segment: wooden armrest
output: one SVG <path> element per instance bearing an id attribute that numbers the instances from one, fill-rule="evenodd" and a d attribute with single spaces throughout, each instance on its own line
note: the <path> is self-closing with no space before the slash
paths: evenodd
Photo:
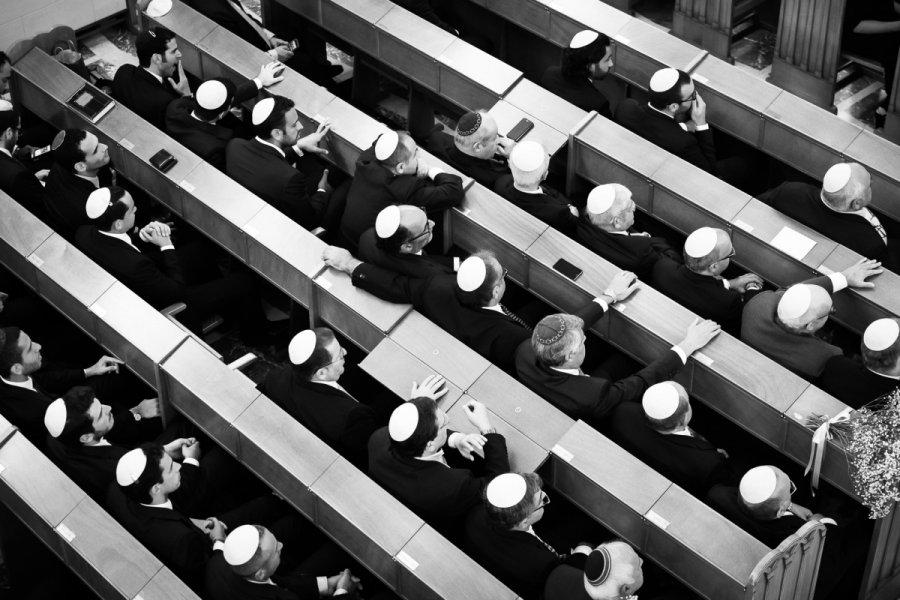
<path id="1" fill-rule="evenodd" d="M 242 369 L 256 361 L 258 357 L 253 352 L 248 352 L 248 353 L 237 359 L 233 361 L 227 365 L 229 369 L 234 370 L 242 370 Z"/>

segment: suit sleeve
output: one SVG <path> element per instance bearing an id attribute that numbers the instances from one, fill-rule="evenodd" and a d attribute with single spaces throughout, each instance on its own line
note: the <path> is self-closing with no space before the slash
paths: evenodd
<path id="1" fill-rule="evenodd" d="M 830 294 L 834 293 L 833 287 L 833 283 L 830 277 L 826 276 L 822 276 L 814 278 L 805 281 L 802 283 L 809 285 L 816 285 L 823 288 Z"/>
<path id="2" fill-rule="evenodd" d="M 238 105 L 255 97 L 259 90 L 255 82 L 251 79 L 244 82 L 237 87 L 232 103 L 232 105 Z"/>
<path id="3" fill-rule="evenodd" d="M 86 384 L 86 378 L 83 369 L 54 369 L 56 370 L 40 371 L 35 373 L 33 377 L 37 388 L 55 394 L 61 395 L 65 393 L 74 386 Z"/>
<path id="4" fill-rule="evenodd" d="M 157 267 L 143 261 L 139 272 L 135 274 L 135 279 L 140 280 L 147 290 L 153 290 L 154 304 L 156 308 L 164 307 L 177 302 L 185 301 L 187 295 L 184 277 L 181 269 L 176 251 L 171 249 L 157 253 Z"/>
<path id="5" fill-rule="evenodd" d="M 459 176 L 447 173 L 439 173 L 432 182 L 425 182 L 414 190 L 410 198 L 406 203 L 424 207 L 429 213 L 457 206 L 462 200 L 464 196 L 462 181 Z"/>
<path id="6" fill-rule="evenodd" d="M 367 442 L 371 436 L 379 427 L 375 412 L 369 407 L 364 405 L 360 405 L 349 414 L 348 421 L 339 438 L 339 443 L 344 447 L 357 452 L 364 452 L 367 446 Z"/>
<path id="7" fill-rule="evenodd" d="M 592 410 L 592 419 L 597 422 L 605 418 L 613 408 L 623 402 L 638 401 L 649 386 L 664 380 L 683 366 L 681 359 L 671 348 L 661 356 L 633 375 L 615 382 L 607 387 L 605 393 L 602 391 L 595 400 Z"/>
<path id="8" fill-rule="evenodd" d="M 36 177 L 32 174 L 28 172 L 22 172 L 17 175 L 13 181 L 14 199 L 36 216 L 43 217 L 44 195 L 44 189 Z"/>
<path id="9" fill-rule="evenodd" d="M 593 326 L 596 322 L 606 314 L 606 310 L 598 303 L 592 300 L 583 306 L 573 315 L 579 317 L 584 321 L 584 329 L 588 329 Z"/>
<path id="10" fill-rule="evenodd" d="M 480 477 L 467 477 L 460 483 L 453 506 L 459 511 L 455 514 L 464 514 L 472 507 L 480 503 L 483 489 L 494 476 L 510 471 L 508 455 L 505 439 L 502 435 L 495 433 L 490 433 L 486 436 L 488 440 L 483 449 L 484 454 L 483 469 L 484 474 Z"/>
<path id="11" fill-rule="evenodd" d="M 712 130 L 709 129 L 705 131 L 696 132 L 692 134 L 697 143 L 686 145 L 683 149 L 681 157 L 691 163 L 712 174 L 716 174 L 716 151 L 715 149 Z"/>
<path id="12" fill-rule="evenodd" d="M 197 531 L 191 531 L 182 536 L 176 543 L 170 545 L 173 571 L 193 576 L 188 579 L 196 579 L 197 574 L 202 574 L 208 560 L 213 555 L 212 543 L 207 536 L 201 533 L 199 529 L 193 528 Z"/>
<path id="13" fill-rule="evenodd" d="M 364 262 L 354 270 L 351 278 L 354 286 L 363 289 L 384 300 L 396 303 L 412 303 L 416 305 L 421 305 L 421 297 L 430 279 L 417 279 L 390 271 Z"/>
<path id="14" fill-rule="evenodd" d="M 306 177 L 298 170 L 296 175 L 291 178 L 284 191 L 285 202 L 281 209 L 285 214 L 305 228 L 309 230 L 315 229 L 319 224 L 328 202 L 328 193 L 317 191 L 312 194 L 308 194 Z"/>

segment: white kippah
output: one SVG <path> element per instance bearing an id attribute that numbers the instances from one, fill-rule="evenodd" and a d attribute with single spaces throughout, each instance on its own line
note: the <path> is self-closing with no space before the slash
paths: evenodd
<path id="1" fill-rule="evenodd" d="M 664 92 L 669 90 L 678 82 L 679 74 L 677 70 L 673 68 L 665 68 L 656 71 L 650 80 L 650 90 L 654 92 Z"/>
<path id="2" fill-rule="evenodd" d="M 739 487 L 740 494 L 744 501 L 750 504 L 758 504 L 771 498 L 775 490 L 777 483 L 777 477 L 773 468 L 769 466 L 760 466 L 750 470 L 742 477 Z"/>
<path id="3" fill-rule="evenodd" d="M 892 346 L 896 341 L 900 335 L 900 325 L 895 319 L 889 318 L 883 318 L 872 322 L 865 330 L 863 338 L 863 342 L 866 348 L 873 351 L 882 351 Z"/>
<path id="4" fill-rule="evenodd" d="M 713 228 L 707 227 L 701 227 L 690 234 L 686 240 L 684 248 L 687 255 L 694 258 L 701 258 L 707 256 L 715 248 L 717 241 L 717 233 Z"/>
<path id="5" fill-rule="evenodd" d="M 167 14 L 172 9 L 172 0 L 152 0 L 147 7 L 145 12 L 149 16 L 155 18 L 161 17 Z"/>
<path id="6" fill-rule="evenodd" d="M 388 428 L 391 439 L 397 442 L 402 442 L 407 440 L 414 432 L 418 424 L 419 415 L 417 407 L 411 403 L 406 403 L 393 410 L 389 422 Z"/>
<path id="7" fill-rule="evenodd" d="M 300 365 L 306 362 L 311 356 L 315 349 L 317 336 L 313 330 L 305 330 L 293 336 L 288 348 L 289 359 L 293 365 Z"/>
<path id="8" fill-rule="evenodd" d="M 589 194 L 587 201 L 587 208 L 588 212 L 598 215 L 606 212 L 611 208 L 615 200 L 616 195 L 614 186 L 610 184 L 596 186 Z"/>
<path id="9" fill-rule="evenodd" d="M 90 194 L 86 203 L 86 213 L 89 219 L 97 219 L 105 213 L 111 202 L 111 190 L 107 187 L 101 187 Z"/>
<path id="10" fill-rule="evenodd" d="M 45 427 L 52 437 L 57 438 L 63 432 L 67 417 L 67 412 L 65 403 L 62 398 L 58 398 L 51 403 L 47 408 L 45 412 L 44 421 Z"/>
<path id="11" fill-rule="evenodd" d="M 378 137 L 375 146 L 375 158 L 381 161 L 387 160 L 395 151 L 399 143 L 399 135 L 394 131 L 389 131 Z"/>
<path id="12" fill-rule="evenodd" d="M 676 411 L 679 405 L 679 394 L 675 387 L 669 382 L 660 382 L 649 387 L 645 392 L 642 399 L 642 405 L 645 413 L 649 418 L 660 420 L 665 419 L 673 415 Z"/>
<path id="13" fill-rule="evenodd" d="M 0 99 L 0 112 L 9 111 L 13 110 L 14 108 L 11 102 L 8 101 L 4 99 Z"/>
<path id="14" fill-rule="evenodd" d="M 223 550 L 223 556 L 226 562 L 232 566 L 242 566 L 250 561 L 258 549 L 260 542 L 260 536 L 257 528 L 253 525 L 241 525 L 235 529 L 226 537 Z"/>
<path id="15" fill-rule="evenodd" d="M 518 143 L 510 153 L 509 160 L 514 167 L 520 171 L 528 173 L 536 171 L 543 167 L 547 153 L 540 143 L 526 140 Z"/>
<path id="16" fill-rule="evenodd" d="M 852 174 L 852 170 L 849 164 L 845 163 L 838 163 L 830 168 L 826 173 L 823 179 L 823 191 L 827 193 L 832 193 L 840 191 L 849 181 Z"/>
<path id="17" fill-rule="evenodd" d="M 253 108 L 251 118 L 252 123 L 254 126 L 259 125 L 269 118 L 274 108 L 275 103 L 275 99 L 270 96 L 259 101 Z"/>
<path id="18" fill-rule="evenodd" d="M 808 311 L 811 305 L 812 299 L 811 290 L 807 284 L 796 284 L 785 291 L 780 300 L 777 307 L 777 316 L 783 320 L 795 319 L 800 317 Z"/>
<path id="19" fill-rule="evenodd" d="M 500 509 L 509 508 L 516 505 L 524 499 L 527 491 L 527 485 L 525 479 L 520 475 L 516 473 L 505 473 L 494 478 L 488 485 L 486 489 L 486 497 L 489 503 L 493 506 Z"/>
<path id="20" fill-rule="evenodd" d="M 457 284 L 462 291 L 470 292 L 475 290 L 484 283 L 486 277 L 487 271 L 485 262 L 479 257 L 468 257 L 460 266 L 457 273 Z"/>
<path id="21" fill-rule="evenodd" d="M 597 32 L 590 30 L 583 30 L 574 35 L 569 45 L 569 48 L 574 49 L 582 48 L 594 42 L 599 36 Z"/>
<path id="22" fill-rule="evenodd" d="M 198 87 L 195 97 L 199 106 L 204 109 L 209 110 L 218 110 L 223 109 L 228 96 L 226 87 L 221 81 L 215 80 L 211 80 L 203 83 Z"/>
<path id="23" fill-rule="evenodd" d="M 375 224 L 376 233 L 379 238 L 386 239 L 394 235 L 397 231 L 400 225 L 400 206 L 392 205 L 381 210 L 377 216 Z"/>
<path id="24" fill-rule="evenodd" d="M 121 487 L 126 487 L 136 482 L 140 477 L 146 467 L 147 461 L 147 457 L 142 449 L 138 448 L 130 451 L 123 455 L 119 460 L 116 467 L 116 481 Z"/>

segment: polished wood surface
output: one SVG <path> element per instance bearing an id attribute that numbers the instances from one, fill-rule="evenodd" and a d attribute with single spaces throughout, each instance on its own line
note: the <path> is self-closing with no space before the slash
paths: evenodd
<path id="1" fill-rule="evenodd" d="M 412 353 L 405 347 L 390 338 L 385 338 L 359 363 L 359 367 L 399 397 L 401 401 L 409 400 L 413 382 L 420 383 L 427 377 L 434 374 L 445 375 L 441 371 L 422 361 L 422 357 Z M 449 379 L 446 384 L 447 392 L 438 400 L 438 405 L 445 410 L 451 406 L 462 396 L 463 391 Z M 453 352 L 457 348 L 435 348 L 444 351 L 439 363 L 444 366 L 451 360 L 459 356 Z M 464 360 L 468 359 L 465 354 L 477 355 L 467 348 L 462 348 L 460 353 Z M 407 318 L 418 313 L 412 312 Z M 447 341 L 441 338 L 441 342 Z"/>

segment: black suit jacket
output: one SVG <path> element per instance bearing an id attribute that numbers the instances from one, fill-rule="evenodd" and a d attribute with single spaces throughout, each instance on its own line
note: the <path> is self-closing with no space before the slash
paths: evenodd
<path id="1" fill-rule="evenodd" d="M 149 245 L 135 244 L 148 252 L 138 252 L 122 241 L 103 234 L 93 224 L 80 227 L 76 234 L 76 244 L 88 256 L 117 279 L 149 303 L 155 308 L 163 308 L 174 303 L 187 301 L 187 289 L 175 250 L 155 251 Z"/>
<path id="2" fill-rule="evenodd" d="M 0 151 L 0 189 L 38 218 L 45 219 L 44 205 L 45 199 L 45 189 L 31 171 L 22 163 Z"/>
<path id="3" fill-rule="evenodd" d="M 664 255 L 680 262 L 679 254 L 662 238 L 656 237 L 648 237 L 634 234 L 628 235 L 621 235 L 608 233 L 593 225 L 585 214 L 578 222 L 576 236 L 577 241 L 603 258 L 611 262 L 620 268 L 634 272 L 640 279 L 649 277 L 652 267 L 659 258 Z"/>
<path id="4" fill-rule="evenodd" d="M 119 67 L 114 77 L 113 84 L 113 95 L 115 99 L 161 130 L 165 130 L 165 112 L 168 104 L 181 96 L 166 82 L 160 82 L 151 74 L 142 67 L 126 64 Z"/>
<path id="5" fill-rule="evenodd" d="M 609 101 L 593 84 L 588 77 L 578 78 L 573 79 L 564 77 L 560 66 L 552 66 L 546 69 L 540 81 L 540 85 L 547 90 L 586 111 L 594 110 L 606 118 L 612 118 Z"/>
<path id="6" fill-rule="evenodd" d="M 360 259 L 386 269 L 415 278 L 425 279 L 434 275 L 450 275 L 454 273 L 452 257 L 429 254 L 425 253 L 421 255 L 397 253 L 391 253 L 383 250 L 376 245 L 376 234 L 374 228 L 369 228 L 362 235 L 359 241 L 358 252 Z"/>
<path id="7" fill-rule="evenodd" d="M 74 241 L 75 233 L 80 226 L 90 224 L 91 220 L 87 217 L 85 205 L 90 194 L 97 189 L 92 182 L 54 163 L 51 167 L 46 182 L 45 208 L 49 225 L 69 241 Z M 112 184 L 112 174 L 110 168 L 103 168 L 98 172 L 99 186 L 104 187 Z"/>
<path id="8" fill-rule="evenodd" d="M 450 467 L 437 462 L 402 457 L 393 450 L 387 427 L 383 427 L 374 433 L 368 443 L 369 465 L 369 474 L 387 490 L 430 523 L 444 525 L 463 516 L 473 507 L 480 503 L 483 488 L 495 476 L 510 470 L 505 439 L 501 434 L 491 433 L 486 436 L 488 440 L 483 449 L 484 459 L 480 475 L 470 470 L 471 463 L 460 457 L 456 451 L 445 447 L 445 456 Z M 448 430 L 448 436 L 454 432 Z"/>
<path id="9" fill-rule="evenodd" d="M 361 468 L 366 464 L 366 448 L 368 440 L 379 425 L 375 411 L 370 407 L 357 401 L 347 393 L 328 385 L 305 381 L 295 375 L 291 366 L 269 372 L 260 387 L 261 391 L 343 456 Z"/>
<path id="10" fill-rule="evenodd" d="M 568 200 L 558 192 L 548 187 L 542 187 L 543 193 L 539 194 L 532 194 L 521 191 L 515 188 L 512 174 L 499 179 L 495 187 L 495 191 L 515 205 L 569 237 L 575 237 L 579 219 L 570 211 Z"/>
<path id="11" fill-rule="evenodd" d="M 583 554 L 564 555 L 556 553 L 529 532 L 498 528 L 488 521 L 483 502 L 471 510 L 466 521 L 466 543 L 471 554 L 482 565 L 494 574 L 520 596 L 527 599 L 540 599 L 546 579 L 552 570 L 562 564 L 570 564 L 578 568 L 583 568 L 586 558 Z"/>
<path id="12" fill-rule="evenodd" d="M 719 485 L 710 490 L 707 497 L 711 506 L 728 518 L 735 524 L 740 527 L 770 548 L 775 548 L 787 537 L 793 534 L 806 522 L 795 515 L 787 515 L 771 520 L 761 520 L 755 517 L 747 511 L 740 499 L 738 488 Z"/>
<path id="13" fill-rule="evenodd" d="M 397 0 L 396 4 L 449 32 L 456 34 L 456 30 L 448 22 L 443 21 L 435 10 L 430 0 Z"/>
<path id="14" fill-rule="evenodd" d="M 416 279 L 388 271 L 364 262 L 353 271 L 352 280 L 354 286 L 362 288 L 383 299 L 396 303 L 408 302 L 443 329 L 510 374 L 514 374 L 514 353 L 519 344 L 531 337 L 530 332 L 508 316 L 493 310 L 464 306 L 457 298 L 456 277 L 449 275 L 439 275 L 424 279 Z"/>
<path id="15" fill-rule="evenodd" d="M 247 140 L 235 138 L 228 142 L 226 150 L 226 168 L 229 176 L 307 229 L 312 230 L 319 226 L 328 202 L 328 194 L 315 189 L 316 182 L 310 180 L 274 148 L 255 139 Z M 294 153 L 290 150 L 286 157 L 294 158 Z"/>
<path id="16" fill-rule="evenodd" d="M 37 447 L 43 448 L 47 433 L 44 423 L 44 415 L 47 407 L 55 399 L 76 385 L 83 385 L 85 381 L 84 371 L 79 369 L 61 369 L 55 370 L 40 371 L 32 375 L 33 390 L 10 384 L 0 378 L 0 413 L 16 427 Z"/>
<path id="17" fill-rule="evenodd" d="M 99 503 L 103 503 L 108 488 L 115 479 L 115 473 L 118 460 L 130 449 L 122 445 L 114 444 L 107 446 L 101 446 L 67 445 L 54 438 L 47 436 L 47 453 L 56 464 L 78 485 L 92 498 Z"/>
<path id="18" fill-rule="evenodd" d="M 489 189 L 493 189 L 499 179 L 505 175 L 509 175 L 509 168 L 507 160 L 499 156 L 492 159 L 483 159 L 467 155 L 462 152 L 456 147 L 453 137 L 441 131 L 436 131 L 428 137 L 428 150 L 456 169 L 472 178 Z"/>
<path id="19" fill-rule="evenodd" d="M 881 237 L 866 219 L 860 216 L 835 212 L 826 206 L 820 196 L 820 189 L 808 184 L 796 182 L 786 182 L 762 194 L 759 199 L 789 217 L 793 218 L 833 240 L 868 258 L 882 261 L 889 269 L 897 271 L 900 266 L 896 244 L 890 237 L 887 245 L 883 242 Z"/>
<path id="20" fill-rule="evenodd" d="M 235 137 L 235 131 L 218 123 L 213 124 L 196 119 L 190 115 L 195 107 L 195 101 L 190 98 L 179 98 L 168 105 L 165 115 L 166 129 L 171 137 L 223 172 L 226 170 L 226 147 L 228 142 Z M 237 88 L 233 101 L 233 105 L 238 105 L 256 96 L 258 90 L 254 81 L 246 81 Z"/>
<path id="21" fill-rule="evenodd" d="M 315 576 L 292 577 L 290 583 L 277 576 L 273 577 L 273 581 L 276 585 L 257 584 L 249 581 L 235 574 L 231 567 L 226 563 L 222 552 L 216 552 L 207 563 L 205 574 L 206 589 L 207 595 L 211 600 L 318 600 L 319 594 Z"/>
<path id="22" fill-rule="evenodd" d="M 835 356 L 827 361 L 818 384 L 821 389 L 848 405 L 857 409 L 890 392 L 900 385 L 900 381 L 874 373 L 864 366 L 860 357 L 856 356 L 850 358 L 843 356 Z"/>
<path id="23" fill-rule="evenodd" d="M 419 178 L 414 175 L 395 175 L 375 160 L 373 143 L 372 147 L 362 152 L 356 161 L 356 170 L 348 193 L 346 206 L 340 227 L 343 234 L 348 240 L 357 243 L 362 233 L 370 227 L 374 226 L 377 215 L 383 208 L 393 204 L 409 204 L 422 207 L 429 212 L 437 211 L 456 206 L 461 202 L 464 194 L 460 177 L 449 173 L 440 173 L 433 181 L 427 178 Z"/>
<path id="24" fill-rule="evenodd" d="M 712 130 L 691 133 L 683 130 L 675 120 L 649 107 L 646 103 L 640 105 L 635 99 L 624 99 L 617 108 L 616 119 L 621 125 L 667 151 L 687 161 L 712 174 L 716 174 L 716 153 Z"/>
<path id="25" fill-rule="evenodd" d="M 635 403 L 624 403 L 615 408 L 611 413 L 606 431 L 610 437 L 626 450 L 695 496 L 702 498 L 713 485 L 723 483 L 732 483 L 734 475 L 725 458 L 710 442 L 702 438 L 660 433 L 648 426 L 641 404 Z"/>

